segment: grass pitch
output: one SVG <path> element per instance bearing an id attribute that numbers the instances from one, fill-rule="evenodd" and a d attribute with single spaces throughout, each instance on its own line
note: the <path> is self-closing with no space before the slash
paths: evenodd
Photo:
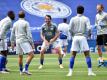
<path id="1" fill-rule="evenodd" d="M 45 62 L 43 68 L 43 69 L 38 70 L 39 62 L 39 54 L 36 54 L 34 59 L 32 61 L 30 65 L 29 70 L 32 74 L 31 76 L 24 75 L 20 75 L 19 73 L 18 60 L 17 55 L 9 55 L 8 58 L 8 62 L 7 67 L 12 71 L 8 74 L 0 74 L 0 80 L 106 80 L 107 72 L 107 68 L 103 67 L 98 68 L 97 66 L 98 64 L 98 60 L 97 62 L 98 55 L 93 53 L 91 53 L 92 60 L 93 72 L 96 73 L 96 76 L 88 76 L 87 67 L 85 60 L 85 58 L 83 54 L 77 54 L 77 55 L 74 66 L 73 75 L 71 77 L 67 77 L 66 74 L 68 73 L 69 63 L 70 54 L 67 54 L 67 56 L 63 58 L 63 62 L 64 68 L 62 69 L 59 68 L 57 54 L 46 54 L 45 57 Z M 103 54 L 103 56 L 107 58 L 107 54 Z M 24 54 L 24 64 L 25 62 L 26 54 L 25 56 Z"/>

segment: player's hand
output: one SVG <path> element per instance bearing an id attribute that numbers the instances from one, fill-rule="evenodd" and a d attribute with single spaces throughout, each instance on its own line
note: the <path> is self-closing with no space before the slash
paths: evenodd
<path id="1" fill-rule="evenodd" d="M 48 46 L 51 44 L 46 40 L 44 40 L 45 44 Z"/>
<path id="2" fill-rule="evenodd" d="M 54 39 L 51 39 L 50 42 L 51 45 L 54 41 Z"/>
<path id="3" fill-rule="evenodd" d="M 34 43 L 33 45 L 32 43 L 32 48 L 35 49 Z"/>

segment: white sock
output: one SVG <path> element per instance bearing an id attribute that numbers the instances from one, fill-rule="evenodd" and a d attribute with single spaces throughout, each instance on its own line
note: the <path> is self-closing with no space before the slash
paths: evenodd
<path id="1" fill-rule="evenodd" d="M 72 73 L 74 71 L 71 69 L 69 69 L 69 73 Z"/>
<path id="2" fill-rule="evenodd" d="M 88 71 L 89 73 L 92 72 L 92 68 L 88 68 Z"/>
<path id="3" fill-rule="evenodd" d="M 101 57 L 99 57 L 100 62 L 103 62 L 103 58 Z"/>

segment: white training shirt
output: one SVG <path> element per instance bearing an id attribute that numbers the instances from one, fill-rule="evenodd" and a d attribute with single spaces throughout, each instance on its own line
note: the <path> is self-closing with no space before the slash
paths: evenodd
<path id="1" fill-rule="evenodd" d="M 30 26 L 28 22 L 22 18 L 18 18 L 20 19 L 13 24 L 13 28 L 11 33 L 11 37 L 10 38 L 11 42 L 14 42 L 15 40 L 16 37 L 16 43 L 21 43 L 26 42 L 26 41 L 31 43 L 32 44 L 33 44 L 32 35 L 31 36 Z"/>
<path id="2" fill-rule="evenodd" d="M 70 34 L 71 32 L 72 36 L 75 36 L 78 35 L 76 36 L 81 35 L 85 36 L 86 30 L 87 32 L 90 28 L 91 30 L 90 22 L 88 18 L 83 15 L 79 14 L 76 14 L 78 15 L 72 18 L 71 19 L 69 24 Z"/>
<path id="3" fill-rule="evenodd" d="M 1 20 L 0 23 L 0 39 L 5 39 L 6 37 L 6 35 L 8 31 L 12 25 L 12 23 L 11 19 L 7 16 L 7 17 Z"/>
<path id="4" fill-rule="evenodd" d="M 58 26 L 58 31 L 63 33 L 63 34 L 67 36 L 67 38 L 70 38 L 69 25 L 66 23 L 60 23 Z"/>
<path id="5" fill-rule="evenodd" d="M 107 13 L 102 11 L 102 12 L 97 14 L 96 16 L 95 25 L 97 29 L 97 35 L 106 34 L 107 34 Z"/>

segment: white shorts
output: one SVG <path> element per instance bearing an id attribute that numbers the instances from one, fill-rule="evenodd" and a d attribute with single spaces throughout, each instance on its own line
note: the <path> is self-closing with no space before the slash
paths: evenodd
<path id="1" fill-rule="evenodd" d="M 4 39 L 0 41 L 0 51 L 8 50 L 7 49 L 7 39 Z"/>
<path id="2" fill-rule="evenodd" d="M 68 45 L 68 43 L 67 39 L 59 39 L 59 45 L 62 47 L 64 47 Z"/>
<path id="3" fill-rule="evenodd" d="M 74 36 L 72 43 L 71 51 L 88 51 L 89 49 L 88 43 L 86 37 L 82 36 Z"/>
<path id="4" fill-rule="evenodd" d="M 56 41 L 51 44 L 52 48 L 56 48 L 60 46 L 58 41 Z M 43 42 L 41 48 L 44 49 L 42 48 L 49 49 L 50 45 L 46 45 L 45 42 Z"/>
<path id="5" fill-rule="evenodd" d="M 21 55 L 24 53 L 28 53 L 33 51 L 32 47 L 29 42 L 26 42 L 22 43 L 16 43 L 16 54 L 20 54 Z"/>

